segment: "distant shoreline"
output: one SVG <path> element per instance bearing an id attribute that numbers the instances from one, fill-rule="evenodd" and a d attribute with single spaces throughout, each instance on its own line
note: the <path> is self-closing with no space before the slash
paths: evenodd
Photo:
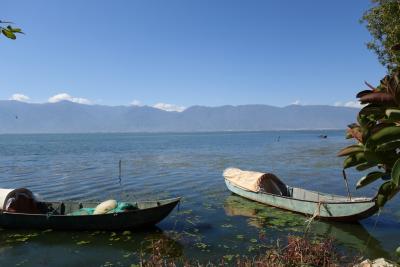
<path id="1" fill-rule="evenodd" d="M 329 128 L 325 129 L 287 129 L 265 130 L 232 130 L 210 131 L 152 131 L 145 131 L 113 132 L 50 132 L 46 133 L 46 132 L 9 133 L 0 133 L 0 135 L 70 135 L 91 134 L 201 134 L 224 133 L 233 133 L 231 134 L 240 133 L 251 133 L 274 132 L 317 132 L 326 131 L 330 132 L 337 131 L 344 131 L 347 129 L 333 128 Z"/>

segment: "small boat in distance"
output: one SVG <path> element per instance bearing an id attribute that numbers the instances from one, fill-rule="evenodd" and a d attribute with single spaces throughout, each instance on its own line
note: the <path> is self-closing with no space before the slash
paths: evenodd
<path id="1" fill-rule="evenodd" d="M 115 200 L 107 201 L 102 203 L 96 202 L 49 202 L 37 201 L 31 191 L 23 188 L 18 189 L 0 189 L 0 228 L 25 229 L 42 229 L 65 230 L 112 230 L 135 229 L 152 227 L 169 215 L 169 214 L 180 201 L 180 198 L 174 198 L 162 200 L 150 201 L 142 201 L 131 203 L 124 202 L 117 205 L 114 209 L 108 210 L 106 208 L 102 214 L 96 214 L 96 207 L 104 207 L 105 202 L 115 202 Z"/>
<path id="2" fill-rule="evenodd" d="M 325 220 L 351 222 L 358 221 L 371 216 L 378 211 L 378 207 L 374 198 L 360 197 L 353 198 L 317 192 L 289 186 L 284 183 L 274 174 L 249 171 L 245 171 L 235 168 L 229 168 L 224 171 L 223 175 L 227 186 L 230 191 L 245 198 L 275 207 Z"/>

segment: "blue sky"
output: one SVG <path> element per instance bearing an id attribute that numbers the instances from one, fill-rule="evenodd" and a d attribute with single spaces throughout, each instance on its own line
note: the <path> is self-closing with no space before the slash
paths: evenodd
<path id="1" fill-rule="evenodd" d="M 193 105 L 217 106 L 221 105 L 262 104 L 285 106 L 295 102 L 302 104 L 327 104 L 344 103 L 355 100 L 354 94 L 364 87 L 364 80 L 376 84 L 386 71 L 378 62 L 375 55 L 366 49 L 365 44 L 371 37 L 359 20 L 362 14 L 371 4 L 368 0 L 313 1 L 219 0 L 153 0 L 111 1 L 99 0 L 37 1 L 4 0 L 1 5 L 1 19 L 13 21 L 27 33 L 14 41 L 0 38 L 0 99 L 8 99 L 14 94 L 19 93 L 29 97 L 29 102 L 43 102 L 67 99 L 78 102 L 111 105 L 128 105 L 133 102 L 148 105 L 163 103 L 185 107 Z"/>

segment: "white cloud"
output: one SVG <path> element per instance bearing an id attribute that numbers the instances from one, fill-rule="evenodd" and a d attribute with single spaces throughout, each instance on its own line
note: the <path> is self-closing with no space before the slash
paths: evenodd
<path id="1" fill-rule="evenodd" d="M 142 103 L 138 100 L 134 99 L 136 100 L 134 100 L 129 104 L 132 106 L 142 106 Z"/>
<path id="2" fill-rule="evenodd" d="M 48 102 L 52 103 L 56 103 L 62 101 L 70 101 L 75 103 L 84 104 L 91 104 L 93 103 L 89 100 L 85 98 L 73 97 L 66 93 L 60 93 L 49 98 L 48 101 Z"/>
<path id="3" fill-rule="evenodd" d="M 178 106 L 173 104 L 162 103 L 158 103 L 154 105 L 153 106 L 153 107 L 159 109 L 167 111 L 172 111 L 181 112 L 185 110 L 186 108 L 182 106 Z"/>
<path id="4" fill-rule="evenodd" d="M 339 106 L 355 108 L 360 108 L 364 106 L 362 105 L 361 105 L 359 101 L 348 101 L 346 102 L 336 102 L 335 101 L 334 106 Z"/>
<path id="5" fill-rule="evenodd" d="M 290 104 L 292 105 L 300 105 L 301 104 L 300 100 L 296 100 L 292 103 Z"/>
<path id="6" fill-rule="evenodd" d="M 15 94 L 13 94 L 9 99 L 9 100 L 13 100 L 23 102 L 28 102 L 30 99 L 30 97 L 23 94 L 17 93 Z"/>

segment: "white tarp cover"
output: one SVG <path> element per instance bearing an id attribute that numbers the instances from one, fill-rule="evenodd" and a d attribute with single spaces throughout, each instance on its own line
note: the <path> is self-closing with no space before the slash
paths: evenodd
<path id="1" fill-rule="evenodd" d="M 24 194 L 33 199 L 34 199 L 34 196 L 30 190 L 24 188 L 14 189 L 4 189 L 0 188 L 0 210 L 4 210 L 6 207 L 7 202 L 9 198 L 14 197 L 15 197 L 19 194 Z"/>
<path id="2" fill-rule="evenodd" d="M 259 192 L 261 191 L 273 194 L 280 195 L 286 195 L 288 194 L 286 185 L 277 177 L 273 174 L 269 173 L 265 173 L 250 171 L 244 171 L 237 168 L 227 168 L 223 174 L 224 178 L 228 180 L 232 183 L 242 188 L 255 192 Z"/>

